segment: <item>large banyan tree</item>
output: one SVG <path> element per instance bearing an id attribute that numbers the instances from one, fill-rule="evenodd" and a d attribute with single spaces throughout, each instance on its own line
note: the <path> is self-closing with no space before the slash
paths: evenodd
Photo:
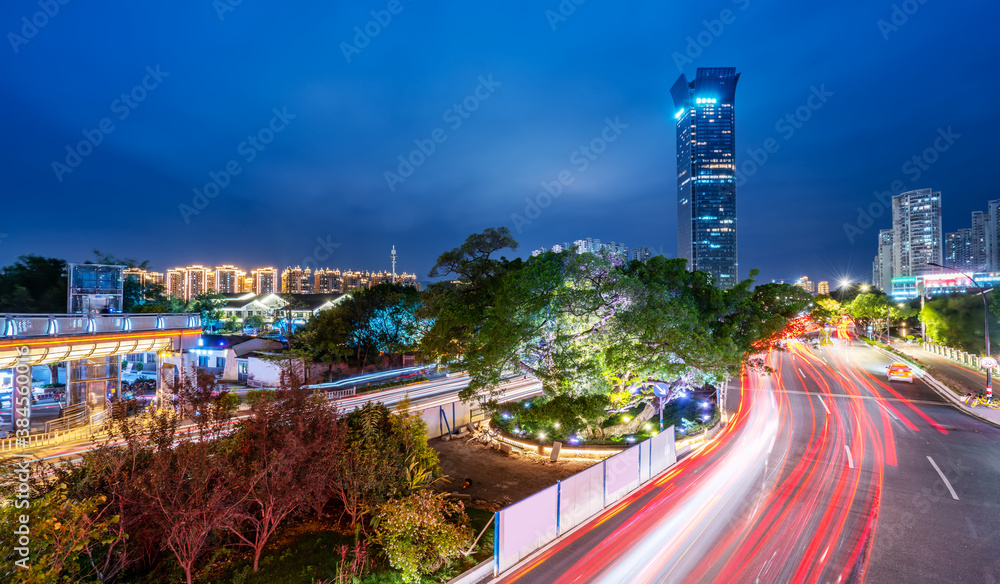
<path id="1" fill-rule="evenodd" d="M 426 350 L 440 358 L 460 361 L 468 370 L 472 380 L 464 397 L 469 398 L 483 390 L 498 398 L 502 378 L 513 373 L 538 377 L 547 396 L 578 397 L 599 394 L 609 397 L 610 411 L 620 411 L 645 401 L 646 409 L 632 424 L 640 423 L 653 415 L 653 383 L 668 389 L 667 400 L 694 386 L 717 385 L 738 375 L 741 365 L 773 340 L 786 324 L 812 301 L 802 289 L 782 284 L 767 284 L 754 288 L 751 278 L 726 291 L 714 287 L 708 273 L 687 271 L 684 260 L 655 257 L 645 262 L 625 262 L 619 255 L 567 252 L 539 254 L 524 261 L 489 258 L 493 252 L 516 245 L 505 227 L 470 236 L 465 245 L 442 256 L 431 275 L 457 274 L 459 281 L 435 286 L 428 306 L 436 320 L 425 340 Z"/>

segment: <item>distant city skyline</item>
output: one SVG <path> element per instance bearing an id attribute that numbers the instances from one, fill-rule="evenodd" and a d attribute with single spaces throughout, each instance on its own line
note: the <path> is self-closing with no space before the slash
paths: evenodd
<path id="1" fill-rule="evenodd" d="M 0 62 L 0 103 L 10 114 L 1 122 L 9 140 L 1 158 L 6 222 L 0 229 L 0 266 L 28 253 L 86 262 L 91 249 L 149 261 L 163 270 L 179 263 L 302 265 L 319 248 L 335 265 L 390 269 L 385 250 L 396 244 L 400 265 L 424 278 L 438 256 L 485 228 L 508 225 L 522 248 L 497 254 L 512 258 L 585 233 L 676 256 L 676 138 L 671 86 L 682 72 L 690 81 L 704 67 L 733 66 L 741 73 L 735 147 L 739 186 L 739 277 L 760 267 L 758 282 L 807 272 L 829 280 L 869 278 L 879 224 L 887 222 L 881 194 L 932 186 L 948 199 L 943 231 L 968 227 L 968 218 L 996 188 L 986 172 L 1000 123 L 991 99 L 1000 92 L 1000 76 L 990 75 L 998 49 L 994 34 L 969 34 L 969 14 L 991 14 L 995 6 L 975 1 L 959 10 L 929 1 L 895 31 L 876 24 L 891 18 L 891 6 L 853 0 L 838 4 L 724 3 L 730 17 L 716 36 L 704 27 L 719 18 L 719 10 L 700 4 L 645 4 L 628 11 L 612 4 L 581 4 L 565 22 L 549 23 L 535 2 L 472 5 L 461 11 L 412 4 L 350 61 L 338 47 L 371 19 L 371 6 L 306 1 L 294 7 L 242 3 L 221 17 L 205 3 L 181 0 L 166 7 L 148 4 L 111 12 L 86 3 L 67 8 Z M 37 3 L 0 5 L 9 33 L 38 10 Z M 400 157 L 417 162 L 390 191 L 383 175 L 400 170 Z M 934 71 L 950 80 L 899 95 Z M 530 218 L 520 230 L 510 215 Z"/>

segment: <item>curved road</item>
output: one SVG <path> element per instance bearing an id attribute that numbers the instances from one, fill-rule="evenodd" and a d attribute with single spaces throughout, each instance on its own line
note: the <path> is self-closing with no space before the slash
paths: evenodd
<path id="1" fill-rule="evenodd" d="M 959 413 L 919 380 L 912 384 L 885 381 L 888 358 L 849 337 L 842 329 L 833 347 L 812 349 L 798 342 L 768 356 L 773 375 L 746 374 L 742 381 L 737 414 L 718 438 L 624 500 L 503 575 L 498 581 L 523 583 L 798 582 L 1000 582 L 1000 557 L 992 553 L 992 536 L 1000 526 L 1000 429 Z"/>

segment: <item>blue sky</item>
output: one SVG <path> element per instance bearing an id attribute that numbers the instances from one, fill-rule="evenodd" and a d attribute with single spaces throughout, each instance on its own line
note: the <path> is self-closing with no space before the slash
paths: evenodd
<path id="1" fill-rule="evenodd" d="M 0 237 L 0 263 L 30 253 L 87 261 L 91 248 L 151 261 L 155 267 L 232 262 L 245 266 L 303 264 L 318 254 L 321 266 L 388 270 L 391 245 L 399 251 L 399 269 L 425 276 L 438 254 L 488 226 L 508 225 L 527 254 L 533 248 L 588 236 L 676 255 L 674 108 L 668 91 L 681 71 L 692 77 L 697 67 L 732 66 L 742 73 L 737 92 L 737 163 L 752 171 L 738 191 L 740 272 L 759 266 L 762 278 L 869 278 L 877 228 L 889 226 L 887 215 L 858 223 L 858 206 L 868 208 L 897 179 L 907 188 L 931 187 L 942 191 L 946 232 L 969 225 L 970 214 L 1000 194 L 991 173 L 998 135 L 996 58 L 1000 45 L 990 26 L 1000 9 L 984 1 L 798 3 L 753 1 L 613 3 L 606 0 L 472 3 L 380 0 L 356 3 L 185 1 L 147 7 L 146 3 L 8 0 L 0 9 L 1 128 L 6 139 L 0 162 L 4 208 Z M 528 224 L 511 218 L 562 172 L 573 181 Z M 600 137 L 609 119 L 619 131 L 583 169 L 578 151 Z M 912 156 L 922 156 L 949 127 L 952 138 L 915 177 Z M 399 173 L 399 156 L 420 162 L 402 182 L 386 180 L 386 172 Z M 759 150 L 770 137 L 779 147 L 757 168 L 748 150 Z M 801 107 L 808 118 L 790 133 L 778 122 Z M 807 109 L 814 88 L 827 95 L 817 109 Z M 196 199 L 215 176 L 211 199 Z"/>

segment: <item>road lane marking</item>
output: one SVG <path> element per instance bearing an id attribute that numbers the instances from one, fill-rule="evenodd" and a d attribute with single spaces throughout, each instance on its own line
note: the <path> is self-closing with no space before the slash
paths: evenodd
<path id="1" fill-rule="evenodd" d="M 849 448 L 845 443 L 844 447 L 847 454 L 849 468 L 853 469 L 853 459 Z"/>
<path id="2" fill-rule="evenodd" d="M 802 369 L 800 368 L 798 368 L 799 371 L 802 376 L 805 377 L 806 375 Z"/>
<path id="3" fill-rule="evenodd" d="M 937 472 L 949 491 L 951 495 L 954 500 L 959 500 L 959 498 L 948 480 L 935 462 L 931 456 L 927 456 L 927 458 Z"/>
<path id="4" fill-rule="evenodd" d="M 775 443 L 776 439 L 776 435 L 774 435 L 771 440 L 767 451 L 767 455 L 771 453 Z"/>
<path id="5" fill-rule="evenodd" d="M 881 406 L 883 410 L 887 413 L 894 419 L 899 422 L 899 418 L 887 407 L 883 404 L 879 402 L 876 402 Z"/>
<path id="6" fill-rule="evenodd" d="M 830 415 L 831 413 L 821 396 L 817 395 L 816 397 L 818 398 L 821 403 L 821 404 L 826 411 L 827 415 Z"/>

